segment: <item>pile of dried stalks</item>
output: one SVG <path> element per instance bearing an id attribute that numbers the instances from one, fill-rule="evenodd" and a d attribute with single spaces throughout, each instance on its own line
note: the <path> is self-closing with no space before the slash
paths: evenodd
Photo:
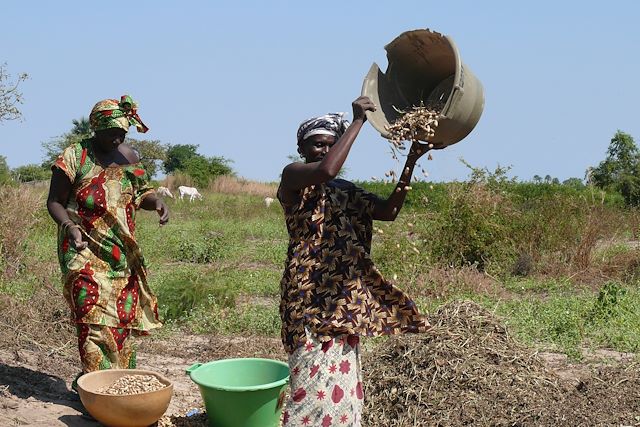
<path id="1" fill-rule="evenodd" d="M 390 339 L 365 356 L 363 366 L 365 370 L 366 406 L 364 417 L 367 426 L 382 426 L 413 427 L 417 426 L 488 425 L 496 426 L 533 425 L 543 417 L 548 418 L 548 412 L 562 394 L 564 388 L 557 377 L 546 369 L 535 353 L 515 342 L 497 318 L 474 302 L 448 303 L 429 318 L 433 328 L 427 334 L 402 336 Z"/>

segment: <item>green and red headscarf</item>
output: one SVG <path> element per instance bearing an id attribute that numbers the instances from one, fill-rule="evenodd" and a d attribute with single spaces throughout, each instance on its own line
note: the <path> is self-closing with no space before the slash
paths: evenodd
<path id="1" fill-rule="evenodd" d="M 111 128 L 121 128 L 128 132 L 130 126 L 136 126 L 138 132 L 144 133 L 149 130 L 137 114 L 137 105 L 129 95 L 123 95 L 119 101 L 114 99 L 108 99 L 100 101 L 94 106 L 90 114 L 90 125 L 93 131 Z"/>

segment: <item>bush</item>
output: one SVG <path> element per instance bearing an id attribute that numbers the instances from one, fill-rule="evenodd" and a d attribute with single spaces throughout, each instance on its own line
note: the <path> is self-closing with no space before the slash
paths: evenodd
<path id="1" fill-rule="evenodd" d="M 231 289 L 216 282 L 215 277 L 200 271 L 182 268 L 173 270 L 170 275 L 159 280 L 158 291 L 158 304 L 163 320 L 172 320 L 183 319 L 199 307 L 208 307 L 213 304 L 222 307 L 233 307 L 235 303 L 235 296 Z"/>
<path id="2" fill-rule="evenodd" d="M 51 172 L 49 169 L 37 164 L 30 164 L 22 166 L 15 168 L 12 172 L 12 174 L 15 178 L 15 180 L 24 183 L 29 182 L 49 180 L 51 176 Z"/>
<path id="3" fill-rule="evenodd" d="M 210 181 L 221 175 L 232 175 L 233 171 L 229 165 L 230 161 L 221 157 L 214 157 L 208 158 L 201 156 L 196 156 L 185 161 L 182 169 L 181 170 L 188 175 L 193 178 L 196 184 L 201 187 L 207 187 Z"/>
<path id="4" fill-rule="evenodd" d="M 213 232 L 206 232 L 205 234 L 193 236 L 184 236 L 177 244 L 175 259 L 179 261 L 199 263 L 210 263 L 221 258 L 223 246 L 223 239 L 220 234 Z"/>
<path id="5" fill-rule="evenodd" d="M 482 270 L 486 268 L 488 263 L 499 263 L 503 265 L 512 265 L 517 253 L 517 248 L 513 233 L 513 227 L 521 221 L 521 215 L 514 207 L 510 200 L 498 191 L 494 190 L 485 184 L 472 182 L 463 184 L 453 184 L 449 186 L 449 201 L 438 214 L 436 236 L 431 245 L 431 251 L 434 257 L 444 264 L 456 266 L 475 265 Z"/>
<path id="6" fill-rule="evenodd" d="M 11 180 L 10 169 L 6 161 L 6 157 L 0 155 L 0 185 L 8 184 Z"/>

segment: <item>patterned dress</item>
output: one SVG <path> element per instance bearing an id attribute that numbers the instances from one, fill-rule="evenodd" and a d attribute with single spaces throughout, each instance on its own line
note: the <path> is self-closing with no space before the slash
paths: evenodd
<path id="1" fill-rule="evenodd" d="M 64 285 L 64 295 L 71 309 L 72 319 L 77 326 L 80 355 L 85 373 L 99 369 L 135 367 L 135 351 L 128 338 L 133 334 L 145 334 L 150 330 L 161 326 L 158 315 L 157 299 L 147 284 L 146 265 L 135 237 L 135 215 L 144 197 L 154 191 L 149 185 L 149 177 L 141 164 L 114 166 L 103 168 L 96 162 L 89 139 L 66 148 L 52 166 L 63 171 L 73 184 L 66 209 L 71 220 L 79 226 L 88 247 L 77 253 L 60 228 L 58 235 L 58 254 Z"/>
<path id="2" fill-rule="evenodd" d="M 383 277 L 374 265 L 370 255 L 373 221 L 373 211 L 378 198 L 347 181 L 335 180 L 328 183 L 308 187 L 302 191 L 299 204 L 283 206 L 290 239 L 285 271 L 281 283 L 281 297 L 282 341 L 288 354 L 291 373 L 291 393 L 284 414 L 288 426 L 322 426 L 341 425 L 358 426 L 363 395 L 360 370 L 358 336 L 375 336 L 426 331 L 429 326 L 424 316 L 418 313 L 415 302 Z M 335 370 L 341 366 L 349 368 Z"/>

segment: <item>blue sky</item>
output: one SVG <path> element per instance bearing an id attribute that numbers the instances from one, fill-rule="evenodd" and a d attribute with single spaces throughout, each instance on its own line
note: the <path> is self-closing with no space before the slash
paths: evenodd
<path id="1" fill-rule="evenodd" d="M 639 1 L 440 2 L 428 1 L 365 2 L 215 1 L 58 2 L 18 0 L 3 2 L 0 58 L 14 75 L 26 71 L 31 78 L 22 85 L 24 121 L 0 124 L 0 151 L 12 167 L 42 161 L 41 143 L 70 129 L 72 119 L 87 115 L 96 101 L 129 93 L 140 103 L 139 113 L 151 130 L 143 137 L 173 144 L 199 144 L 201 154 L 229 157 L 239 175 L 259 181 L 276 181 L 288 155 L 295 153 L 297 125 L 305 118 L 334 111 L 351 111 L 351 101 L 359 95 L 363 78 L 373 61 L 386 70 L 385 45 L 406 29 L 430 28 L 453 37 L 464 60 L 484 85 L 486 101 L 484 113 L 476 129 L 462 142 L 434 154 L 434 161 L 422 161 L 434 181 L 464 180 L 469 174 L 460 157 L 476 167 L 512 166 L 511 174 L 522 179 L 547 175 L 560 178 L 583 177 L 586 168 L 603 160 L 610 139 L 618 128 L 639 139 L 640 57 Z M 381 175 L 395 165 L 388 153 L 388 144 L 369 125 L 360 135 L 347 162 L 349 179 L 362 179 Z"/>

